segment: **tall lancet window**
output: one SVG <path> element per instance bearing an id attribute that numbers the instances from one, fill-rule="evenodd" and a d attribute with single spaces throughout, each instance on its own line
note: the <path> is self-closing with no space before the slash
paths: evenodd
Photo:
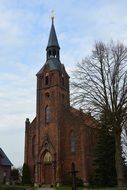
<path id="1" fill-rule="evenodd" d="M 71 153 L 75 153 L 76 151 L 76 136 L 74 131 L 71 131 L 70 136 L 70 147 Z"/>
<path id="2" fill-rule="evenodd" d="M 62 75 L 62 83 L 63 87 L 65 85 L 65 81 L 63 73 Z"/>
<path id="3" fill-rule="evenodd" d="M 49 73 L 46 73 L 45 78 L 45 85 L 49 85 Z"/>
<path id="4" fill-rule="evenodd" d="M 48 123 L 50 122 L 51 117 L 50 113 L 50 109 L 48 105 L 45 107 L 45 122 Z"/>

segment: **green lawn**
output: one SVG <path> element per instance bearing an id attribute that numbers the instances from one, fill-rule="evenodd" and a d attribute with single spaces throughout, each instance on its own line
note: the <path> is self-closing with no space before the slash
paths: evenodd
<path id="1" fill-rule="evenodd" d="M 35 190 L 35 188 L 33 187 L 24 186 L 16 185 L 18 186 L 14 185 L 16 186 L 10 185 L 0 185 L 0 190 Z"/>
<path id="2" fill-rule="evenodd" d="M 0 186 L 0 190 L 34 190 L 37 188 L 25 186 L 14 186 L 10 185 L 12 186 L 8 185 L 3 185 L 5 186 L 1 185 Z M 80 187 L 76 189 L 79 190 L 127 190 L 127 187 L 123 188 L 84 188 Z M 71 187 L 67 186 L 63 186 L 59 187 L 56 187 L 56 190 L 71 190 Z"/>
<path id="3" fill-rule="evenodd" d="M 123 188 L 107 188 L 109 187 L 105 188 L 81 188 L 83 187 L 79 188 L 81 187 L 77 188 L 77 190 L 127 190 L 127 187 Z M 71 187 L 68 187 L 63 186 L 59 187 L 56 187 L 56 190 L 71 190 Z"/>

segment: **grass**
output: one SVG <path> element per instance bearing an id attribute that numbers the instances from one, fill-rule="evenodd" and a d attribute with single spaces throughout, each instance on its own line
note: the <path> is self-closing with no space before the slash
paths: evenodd
<path id="1" fill-rule="evenodd" d="M 109 187 L 105 188 L 88 188 L 78 187 L 77 190 L 127 190 L 127 187 L 123 188 L 107 188 Z M 67 186 L 63 186 L 59 187 L 56 187 L 56 190 L 71 190 L 71 187 Z"/>
<path id="2" fill-rule="evenodd" d="M 88 190 L 127 190 L 127 186 L 126 188 L 110 188 L 106 187 L 108 188 L 89 188 Z M 86 189 L 86 190 L 88 189 L 86 187 Z M 85 190 L 85 189 L 84 189 L 84 190 Z"/>
<path id="3" fill-rule="evenodd" d="M 35 190 L 35 188 L 33 187 L 26 186 L 14 185 L 0 185 L 0 190 Z"/>
<path id="4" fill-rule="evenodd" d="M 0 185 L 0 190 L 37 190 L 37 188 L 25 186 L 19 186 L 5 185 Z M 78 187 L 77 190 L 127 190 L 127 187 L 123 188 L 107 188 L 109 187 L 105 188 L 88 188 Z M 56 190 L 71 190 L 71 186 L 59 186 L 61 187 L 56 187 Z"/>
<path id="5" fill-rule="evenodd" d="M 20 186 L 6 185 L 0 185 L 0 190 L 26 190 L 26 187 Z"/>

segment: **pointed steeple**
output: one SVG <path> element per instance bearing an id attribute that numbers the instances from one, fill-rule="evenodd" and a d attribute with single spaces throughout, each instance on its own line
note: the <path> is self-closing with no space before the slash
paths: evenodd
<path id="1" fill-rule="evenodd" d="M 56 33 L 54 25 L 54 17 L 52 17 L 52 23 L 49 37 L 48 44 L 46 49 L 47 53 L 47 59 L 56 58 L 59 60 L 59 53 L 60 47 L 58 42 Z"/>
<path id="2" fill-rule="evenodd" d="M 47 48 L 54 46 L 60 48 L 58 42 L 56 33 L 54 25 L 54 18 L 52 18 L 52 23 L 49 37 Z"/>

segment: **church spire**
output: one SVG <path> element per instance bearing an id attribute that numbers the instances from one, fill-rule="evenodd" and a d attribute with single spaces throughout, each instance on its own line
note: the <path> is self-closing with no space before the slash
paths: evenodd
<path id="1" fill-rule="evenodd" d="M 52 19 L 52 23 L 49 37 L 48 44 L 46 49 L 47 53 L 47 59 L 56 58 L 59 60 L 59 53 L 60 47 L 58 42 L 56 33 L 54 25 L 54 17 L 50 18 Z"/>

